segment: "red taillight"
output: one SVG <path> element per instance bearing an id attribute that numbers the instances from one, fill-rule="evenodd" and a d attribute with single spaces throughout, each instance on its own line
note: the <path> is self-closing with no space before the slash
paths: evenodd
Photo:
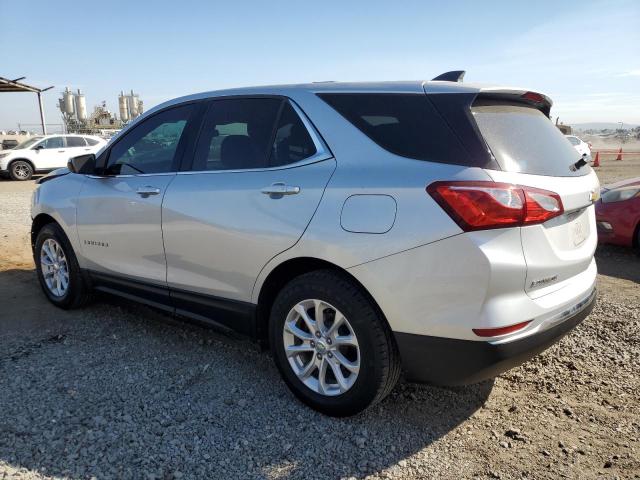
<path id="1" fill-rule="evenodd" d="M 563 213 L 563 206 L 559 195 L 553 192 L 530 187 L 486 181 L 453 181 L 449 182 L 435 182 L 427 187 L 427 191 L 464 231 L 468 231 L 530 225 L 544 222 Z"/>
<path id="2" fill-rule="evenodd" d="M 508 326 L 495 328 L 488 328 L 472 329 L 474 333 L 478 336 L 483 337 L 494 337 L 511 333 L 515 332 L 524 328 L 532 321 L 527 321 Z"/>

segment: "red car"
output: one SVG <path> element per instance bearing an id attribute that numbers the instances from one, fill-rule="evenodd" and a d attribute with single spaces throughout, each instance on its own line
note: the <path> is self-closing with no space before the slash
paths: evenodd
<path id="1" fill-rule="evenodd" d="M 640 248 L 640 177 L 625 180 L 609 185 L 604 186 L 601 190 L 601 197 L 596 203 L 596 220 L 599 242 Z"/>

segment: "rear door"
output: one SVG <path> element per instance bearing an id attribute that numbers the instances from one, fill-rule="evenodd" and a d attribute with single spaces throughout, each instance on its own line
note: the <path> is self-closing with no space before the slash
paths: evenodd
<path id="1" fill-rule="evenodd" d="M 599 183 L 596 175 L 588 164 L 576 169 L 576 164 L 581 156 L 549 119 L 539 110 L 531 106 L 491 100 L 479 100 L 472 106 L 472 114 L 480 131 L 501 169 L 487 171 L 495 181 L 525 185 L 555 192 L 561 197 L 564 209 L 563 215 L 554 218 L 543 224 L 521 227 L 522 246 L 527 266 L 525 290 L 534 298 L 561 288 L 564 282 L 586 270 L 592 262 L 597 240 L 593 203 L 599 190 Z"/>
<path id="2" fill-rule="evenodd" d="M 316 210 L 326 185 L 335 167 L 335 161 L 300 110 L 288 100 L 277 97 L 258 98 L 225 98 L 211 101 L 204 118 L 191 167 L 177 175 L 168 190 L 163 203 L 163 230 L 167 261 L 167 277 L 177 309 L 198 310 L 198 303 L 204 316 L 211 311 L 211 296 L 250 302 L 253 285 L 261 269 L 271 258 L 294 245 L 301 236 Z"/>
<path id="3" fill-rule="evenodd" d="M 67 159 L 84 154 L 91 153 L 91 148 L 87 144 L 85 138 L 80 136 L 65 136 L 67 150 L 66 155 Z M 66 167 L 66 160 L 65 165 Z"/>

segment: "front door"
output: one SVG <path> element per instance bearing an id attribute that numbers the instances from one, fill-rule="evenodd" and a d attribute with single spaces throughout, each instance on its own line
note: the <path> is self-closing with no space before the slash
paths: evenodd
<path id="1" fill-rule="evenodd" d="M 301 236 L 316 210 L 327 183 L 335 167 L 335 161 L 304 116 L 294 104 L 280 98 L 244 98 L 213 100 L 204 118 L 191 170 L 179 173 L 168 189 L 163 205 L 163 229 L 167 261 L 167 277 L 177 309 L 181 308 L 181 300 L 201 301 L 203 317 L 216 312 L 208 307 L 217 303 L 214 297 L 249 302 L 255 281 L 262 268 L 271 258 L 294 245 Z M 193 298 L 193 291 L 202 296 Z"/>
<path id="2" fill-rule="evenodd" d="M 107 157 L 103 176 L 90 176 L 84 184 L 78 199 L 77 214 L 78 233 L 83 255 L 87 262 L 87 268 L 98 274 L 108 274 L 160 285 L 166 287 L 166 267 L 161 226 L 161 204 L 168 187 L 173 180 L 185 144 L 184 138 L 190 116 L 194 109 L 194 105 L 182 105 L 165 110 L 146 119 L 126 133 L 105 153 Z"/>
<path id="3" fill-rule="evenodd" d="M 60 136 L 54 136 L 44 140 L 37 146 L 40 147 L 34 156 L 36 170 L 51 170 L 62 167 L 67 165 L 67 146 L 66 148 L 64 137 Z"/>

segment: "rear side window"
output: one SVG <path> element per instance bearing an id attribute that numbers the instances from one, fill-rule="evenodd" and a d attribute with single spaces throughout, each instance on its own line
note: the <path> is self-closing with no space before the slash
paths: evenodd
<path id="1" fill-rule="evenodd" d="M 581 142 L 575 137 L 566 137 L 569 141 L 571 144 L 575 146 L 579 144 Z"/>
<path id="2" fill-rule="evenodd" d="M 316 148 L 306 128 L 296 112 L 289 102 L 286 102 L 283 107 L 280 116 L 276 132 L 270 159 L 270 166 L 280 166 L 300 161 L 313 155 L 316 153 Z"/>
<path id="3" fill-rule="evenodd" d="M 468 155 L 455 135 L 435 109 L 425 94 L 336 94 L 317 94 L 321 98 L 381 147 L 390 152 L 407 158 L 454 164 L 469 164 Z"/>
<path id="4" fill-rule="evenodd" d="M 200 133 L 196 150 L 193 167 L 193 171 L 249 169 L 266 167 L 271 151 L 271 142 L 278 114 L 282 103 L 282 99 L 266 98 L 232 98 L 212 101 L 205 116 Z"/>
<path id="5" fill-rule="evenodd" d="M 72 148 L 75 147 L 82 147 L 86 146 L 85 142 L 83 138 L 84 137 L 66 137 L 67 148 L 68 147 Z"/>
<path id="6" fill-rule="evenodd" d="M 592 168 L 587 165 L 573 172 L 569 167 L 579 160 L 580 156 L 556 126 L 538 109 L 522 105 L 500 104 L 480 104 L 472 107 L 472 112 L 481 133 L 503 171 L 552 176 L 580 176 L 588 174 Z"/>
<path id="7" fill-rule="evenodd" d="M 94 146 L 98 144 L 99 142 L 93 138 L 85 137 L 85 140 L 89 146 Z"/>

